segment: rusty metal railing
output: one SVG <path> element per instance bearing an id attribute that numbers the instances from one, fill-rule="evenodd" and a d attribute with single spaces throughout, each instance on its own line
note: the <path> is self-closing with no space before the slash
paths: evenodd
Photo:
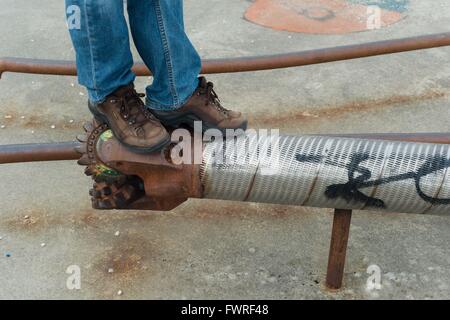
<path id="1" fill-rule="evenodd" d="M 203 60 L 202 74 L 231 73 L 266 70 L 295 67 L 354 59 L 425 49 L 440 47 L 450 45 L 450 33 L 435 34 L 374 42 L 328 48 L 265 56 L 233 58 L 229 59 L 219 59 Z M 37 59 L 12 58 L 0 58 L 0 77 L 5 72 L 71 76 L 75 76 L 77 72 L 75 63 L 71 61 L 41 60 Z M 143 63 L 134 64 L 133 71 L 139 76 L 150 76 L 151 72 Z"/>

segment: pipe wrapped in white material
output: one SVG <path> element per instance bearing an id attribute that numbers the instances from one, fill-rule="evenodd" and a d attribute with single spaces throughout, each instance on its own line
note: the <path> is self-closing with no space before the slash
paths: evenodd
<path id="1" fill-rule="evenodd" d="M 330 208 L 371 210 L 376 209 L 393 212 L 443 214 L 450 209 L 450 146 L 446 145 L 413 143 L 312 136 L 282 136 L 275 139 L 247 135 L 237 138 L 235 147 L 229 147 L 226 142 L 212 142 L 205 145 L 201 175 L 205 198 Z M 219 156 L 222 152 L 224 159 Z"/>

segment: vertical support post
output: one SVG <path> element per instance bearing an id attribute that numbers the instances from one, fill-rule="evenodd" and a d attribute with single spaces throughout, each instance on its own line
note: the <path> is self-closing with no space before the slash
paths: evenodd
<path id="1" fill-rule="evenodd" d="M 343 279 L 347 247 L 350 229 L 352 213 L 352 210 L 335 209 L 334 213 L 333 226 L 332 231 L 328 265 L 326 282 L 326 286 L 330 289 L 337 290 L 341 288 Z"/>

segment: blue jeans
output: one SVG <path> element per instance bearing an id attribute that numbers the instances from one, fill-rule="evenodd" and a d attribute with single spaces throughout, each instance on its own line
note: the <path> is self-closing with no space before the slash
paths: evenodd
<path id="1" fill-rule="evenodd" d="M 153 83 L 146 88 L 147 99 L 145 104 L 150 108 L 161 110 L 174 110 L 183 105 L 191 96 L 198 85 L 198 77 L 201 67 L 201 59 L 185 33 L 183 14 L 183 0 L 130 0 L 126 2 L 131 32 L 136 47 L 142 59 L 153 74 Z M 102 101 L 117 89 L 134 81 L 136 76 L 132 71 L 133 61 L 130 45 L 128 28 L 124 13 L 124 0 L 66 0 L 67 20 L 72 41 L 75 48 L 79 82 L 88 89 L 90 102 L 96 103 Z"/>

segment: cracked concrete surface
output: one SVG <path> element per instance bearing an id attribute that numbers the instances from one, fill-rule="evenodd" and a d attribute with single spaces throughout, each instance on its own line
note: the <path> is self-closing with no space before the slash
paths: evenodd
<path id="1" fill-rule="evenodd" d="M 263 299 L 446 299 L 450 298 L 450 220 L 448 216 L 425 216 L 394 213 L 356 212 L 353 219 L 343 289 L 335 294 L 325 290 L 323 283 L 327 260 L 332 218 L 330 210 L 216 201 L 192 200 L 170 213 L 152 212 L 96 212 L 91 209 L 88 192 L 91 182 L 73 162 L 0 165 L 0 271 L 0 298 L 89 299 Z M 211 76 L 225 105 L 246 112 L 252 121 L 252 126 L 280 128 L 285 133 L 328 133 L 449 131 L 450 47 L 283 70 Z M 446 0 L 427 1 L 411 0 L 405 19 L 382 30 L 340 35 L 313 35 L 271 30 L 245 21 L 242 16 L 251 1 L 185 0 L 187 30 L 204 59 L 284 52 L 449 31 L 450 5 Z M 81 124 L 90 117 L 86 105 L 86 93 L 73 77 L 54 77 L 5 73 L 0 82 L 0 144 L 63 141 L 71 140 L 82 131 Z M 30 1 L 20 0 L 0 0 L 0 55 L 33 58 L 72 59 L 74 54 L 65 26 L 63 2 L 55 0 Z M 65 269 L 72 265 L 81 266 L 82 290 L 67 290 Z M 382 269 L 382 290 L 367 291 L 367 268 L 374 263 Z M 142 90 L 149 79 L 139 78 L 136 86 Z"/>

